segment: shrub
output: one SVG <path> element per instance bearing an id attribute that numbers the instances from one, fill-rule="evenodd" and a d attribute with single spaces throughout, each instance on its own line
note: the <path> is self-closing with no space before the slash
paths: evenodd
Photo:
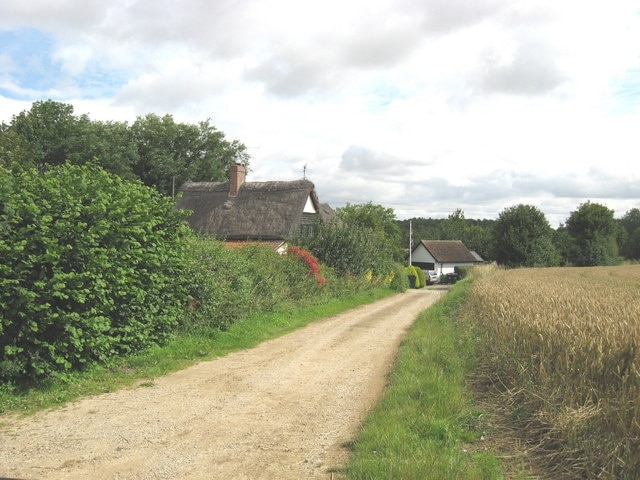
<path id="1" fill-rule="evenodd" d="M 337 221 L 316 224 L 316 232 L 313 237 L 299 240 L 300 244 L 311 251 L 323 264 L 332 268 L 340 276 L 351 275 L 363 277 L 368 271 L 372 271 L 372 276 L 387 275 L 392 269 L 393 257 L 392 250 L 384 238 L 372 230 L 362 227 L 354 227 L 345 225 Z"/>
<path id="2" fill-rule="evenodd" d="M 64 165 L 43 173 L 32 170 L 13 175 L 6 171 L 0 171 L 0 292 L 0 378 L 6 380 L 38 377 L 83 366 L 91 362 L 142 349 L 165 338 L 176 324 L 186 302 L 187 292 L 182 280 L 186 238 L 188 230 L 181 213 L 175 211 L 171 200 L 138 183 L 128 183 L 96 167 Z"/>
<path id="3" fill-rule="evenodd" d="M 315 258 L 311 252 L 302 248 L 295 246 L 291 246 L 288 250 L 288 256 L 295 258 L 296 257 L 304 261 L 308 268 L 311 275 L 315 278 L 318 285 L 322 286 L 326 283 L 326 279 L 320 274 L 320 266 L 317 258 Z"/>
<path id="4" fill-rule="evenodd" d="M 423 288 L 426 284 L 426 276 L 422 270 L 415 266 L 407 266 L 406 269 L 406 275 L 410 277 L 415 277 L 415 281 L 414 286 L 416 288 Z"/>
<path id="5" fill-rule="evenodd" d="M 413 267 L 415 268 L 415 272 L 417 276 L 417 282 L 418 288 L 422 288 L 426 286 L 426 276 L 423 270 L 417 267 Z"/>
<path id="6" fill-rule="evenodd" d="M 404 267 L 401 264 L 395 263 L 392 270 L 385 278 L 385 284 L 389 286 L 392 289 L 399 292 L 405 292 L 409 287 L 409 280 Z"/>
<path id="7" fill-rule="evenodd" d="M 269 311 L 279 305 L 319 295 L 319 286 L 324 286 L 327 282 L 325 278 L 329 272 L 323 272 L 323 268 L 311 253 L 298 247 L 290 247 L 288 255 L 280 255 L 270 247 L 258 244 L 248 244 L 238 248 L 227 248 L 223 242 L 210 237 L 194 237 L 189 242 L 189 256 L 187 276 L 190 280 L 189 289 L 190 300 L 184 327 L 202 324 L 224 329 L 240 318 L 257 311 Z"/>
<path id="8" fill-rule="evenodd" d="M 464 279 L 468 276 L 470 271 L 475 267 L 472 266 L 456 266 L 454 269 L 455 274 L 457 275 L 457 279 L 460 280 Z"/>
<path id="9" fill-rule="evenodd" d="M 203 237 L 192 237 L 188 243 L 188 249 L 187 275 L 190 280 L 189 285 L 189 305 L 185 319 L 185 324 L 205 323 L 225 330 L 234 320 L 244 315 L 251 305 L 251 295 L 252 285 L 250 264 L 243 259 L 237 251 L 226 248 L 223 243 L 214 239 Z"/>

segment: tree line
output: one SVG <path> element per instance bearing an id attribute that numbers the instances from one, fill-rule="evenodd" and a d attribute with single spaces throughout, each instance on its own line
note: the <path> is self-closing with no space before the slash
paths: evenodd
<path id="1" fill-rule="evenodd" d="M 0 165 L 13 171 L 35 168 L 41 171 L 67 163 L 78 165 L 92 163 L 126 180 L 138 180 L 166 195 L 172 196 L 176 188 L 186 180 L 201 181 L 226 181 L 229 167 L 238 162 L 248 164 L 249 156 L 245 145 L 236 140 L 228 141 L 224 134 L 211 124 L 209 119 L 193 124 L 176 122 L 171 115 L 159 116 L 155 114 L 140 116 L 132 123 L 113 121 L 93 121 L 86 114 L 75 115 L 73 105 L 47 100 L 34 102 L 30 110 L 15 115 L 10 122 L 0 124 Z"/>
<path id="2" fill-rule="evenodd" d="M 52 167 L 67 163 L 75 165 L 93 164 L 126 180 L 138 180 L 166 195 L 173 196 L 175 189 L 185 181 L 226 181 L 230 165 L 240 162 L 248 165 L 249 157 L 245 145 L 236 140 L 230 141 L 207 120 L 195 124 L 177 123 L 171 115 L 148 114 L 137 118 L 133 123 L 108 121 L 93 121 L 86 114 L 75 115 L 73 105 L 47 100 L 33 103 L 31 109 L 14 116 L 10 122 L 0 124 L 0 166 L 15 172 L 34 168 L 42 172 Z M 460 240 L 487 260 L 510 266 L 571 265 L 601 265 L 640 259 L 640 210 L 633 208 L 620 219 L 614 219 L 613 212 L 604 205 L 587 202 L 570 215 L 565 224 L 554 230 L 550 226 L 543 213 L 533 205 L 518 205 L 504 209 L 496 220 L 467 219 L 461 209 L 457 209 L 445 219 L 412 218 L 414 239 L 453 239 Z M 362 205 L 348 205 L 338 210 L 345 225 L 360 226 L 376 233 L 377 238 L 358 239 L 359 244 L 376 245 L 385 244 L 384 251 L 395 260 L 402 260 L 402 252 L 408 244 L 409 220 L 397 221 L 393 210 L 370 203 Z M 334 225 L 333 240 L 352 235 L 349 229 Z M 327 247 L 323 253 L 327 259 L 339 263 L 336 252 Z M 338 243 L 334 247 L 346 254 L 348 249 Z"/>
<path id="3" fill-rule="evenodd" d="M 614 218 L 614 211 L 601 204 L 588 201 L 579 205 L 575 211 L 571 212 L 565 223 L 553 230 L 543 212 L 533 205 L 520 204 L 506 208 L 501 212 L 496 220 L 484 219 L 480 220 L 466 219 L 462 210 L 458 209 L 444 219 L 420 218 L 398 221 L 402 232 L 402 243 L 407 246 L 409 241 L 409 221 L 412 225 L 414 242 L 422 239 L 439 240 L 461 240 L 469 249 L 477 252 L 485 261 L 495 261 L 499 264 L 509 267 L 567 266 L 584 266 L 613 265 L 626 260 L 631 261 L 640 260 L 640 209 L 632 208 L 620 218 Z"/>

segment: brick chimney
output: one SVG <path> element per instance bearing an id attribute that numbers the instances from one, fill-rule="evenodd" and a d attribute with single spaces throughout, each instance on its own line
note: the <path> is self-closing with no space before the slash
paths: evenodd
<path id="1" fill-rule="evenodd" d="M 244 183 L 246 175 L 246 167 L 240 164 L 236 164 L 231 166 L 230 173 L 230 183 L 229 196 L 236 197 L 241 185 Z"/>

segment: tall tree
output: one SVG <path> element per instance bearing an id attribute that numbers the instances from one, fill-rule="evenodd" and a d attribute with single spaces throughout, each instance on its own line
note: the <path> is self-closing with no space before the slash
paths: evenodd
<path id="1" fill-rule="evenodd" d="M 442 239 L 449 240 L 460 240 L 464 242 L 469 226 L 465 218 L 464 211 L 458 208 L 452 212 L 442 224 L 443 235 Z"/>
<path id="2" fill-rule="evenodd" d="M 126 122 L 109 122 L 91 121 L 84 116 L 79 126 L 86 140 L 84 150 L 86 156 L 106 170 L 126 180 L 132 180 L 137 178 L 133 170 L 139 159 L 136 142 L 130 127 Z M 83 163 L 75 162 L 70 158 L 71 163 Z"/>
<path id="3" fill-rule="evenodd" d="M 424 239 L 441 239 L 441 234 L 442 230 L 441 225 L 444 219 L 425 218 L 415 217 L 409 220 L 402 220 L 398 221 L 398 224 L 401 229 L 402 235 L 402 246 L 408 246 L 409 238 L 409 224 L 411 221 L 413 232 L 413 236 L 414 242 Z"/>
<path id="4" fill-rule="evenodd" d="M 191 135 L 191 141 L 198 136 L 195 131 L 188 132 L 189 128 L 181 128 L 173 119 L 172 115 L 159 116 L 155 114 L 149 114 L 137 118 L 132 126 L 132 130 L 137 147 L 138 157 L 138 163 L 133 167 L 135 173 L 145 185 L 157 187 L 164 194 L 171 194 L 174 181 L 184 171 L 184 167 L 188 162 L 189 150 L 187 146 L 191 143 L 186 138 Z"/>
<path id="5" fill-rule="evenodd" d="M 134 167 L 134 171 L 145 184 L 154 186 L 167 195 L 171 195 L 175 187 L 187 180 L 200 181 L 223 181 L 227 178 L 230 167 L 237 162 L 247 164 L 249 157 L 243 144 L 236 141 L 230 142 L 226 140 L 224 134 L 211 125 L 208 120 L 197 125 L 180 123 L 176 123 L 171 115 L 160 116 L 153 114 L 149 114 L 137 119 L 132 128 L 138 151 L 138 162 Z"/>
<path id="6" fill-rule="evenodd" d="M 501 212 L 494 226 L 494 238 L 496 261 L 500 264 L 510 267 L 532 267 L 557 265 L 559 261 L 559 255 L 552 241 L 553 232 L 543 212 L 536 207 L 531 205 L 520 204 L 515 206 L 507 208 Z"/>
<path id="7" fill-rule="evenodd" d="M 3 123 L 0 127 L 0 164 L 13 169 L 25 169 L 36 167 L 42 172 L 49 167 L 66 163 L 81 165 L 90 162 L 96 163 L 106 170 L 128 180 L 137 178 L 167 195 L 171 195 L 175 188 L 188 179 L 195 181 L 226 181 L 231 165 L 238 162 L 248 165 L 249 158 L 245 146 L 238 141 L 230 141 L 207 120 L 196 124 L 176 123 L 171 115 L 160 116 L 153 114 L 139 117 L 130 127 L 126 122 L 94 122 L 86 115 L 76 116 L 72 105 L 47 100 L 33 103 L 31 109 L 14 116 L 10 124 Z"/>
<path id="8" fill-rule="evenodd" d="M 219 181 L 227 177 L 231 165 L 238 163 L 249 165 L 249 156 L 245 145 L 236 140 L 230 142 L 225 139 L 225 135 L 211 124 L 209 119 L 198 124 L 198 135 L 194 151 L 187 166 L 185 174 L 187 179 L 202 181 Z"/>
<path id="9" fill-rule="evenodd" d="M 402 250 L 400 229 L 397 223 L 395 213 L 393 209 L 378 205 L 369 202 L 365 204 L 347 204 L 346 206 L 336 209 L 336 214 L 346 226 L 370 230 L 377 235 L 388 245 L 393 257 L 397 260 L 401 260 L 403 255 Z"/>
<path id="10" fill-rule="evenodd" d="M 555 246 L 560 256 L 560 264 L 564 266 L 569 265 L 571 257 L 571 253 L 573 246 L 573 242 L 571 237 L 565 225 L 562 224 L 554 231 L 552 239 Z"/>
<path id="11" fill-rule="evenodd" d="M 80 134 L 77 120 L 73 113 L 73 106 L 48 100 L 34 102 L 30 111 L 23 111 L 13 118 L 9 129 L 22 138 L 24 147 L 23 154 L 19 160 L 23 167 L 35 166 L 41 170 L 45 169 L 47 165 L 60 165 L 65 163 L 70 155 L 77 152 Z"/>
<path id="12" fill-rule="evenodd" d="M 579 206 L 577 210 L 572 212 L 566 223 L 567 229 L 573 244 L 570 255 L 570 262 L 577 266 L 585 266 L 608 265 L 616 263 L 617 251 L 617 246 L 615 238 L 616 228 L 613 211 L 603 205 L 587 201 Z"/>
<path id="13" fill-rule="evenodd" d="M 640 209 L 634 208 L 625 213 L 625 214 L 619 221 L 621 234 L 620 237 L 620 252 L 625 258 L 635 260 L 640 259 Z"/>
<path id="14" fill-rule="evenodd" d="M 12 169 L 28 169 L 36 166 L 32 159 L 30 152 L 30 148 L 24 138 L 17 133 L 7 124 L 3 122 L 0 126 L 0 167 Z"/>
<path id="15" fill-rule="evenodd" d="M 492 231 L 492 227 L 488 227 L 477 224 L 471 224 L 468 227 L 462 240 L 465 245 L 468 249 L 476 252 L 486 261 L 494 259 L 494 245 Z"/>
<path id="16" fill-rule="evenodd" d="M 478 222 L 474 222 L 466 219 L 463 209 L 456 209 L 442 222 L 441 229 L 441 239 L 446 240 L 459 240 L 463 242 L 468 249 L 475 251 L 482 256 L 483 259 L 490 259 L 492 256 L 493 245 L 492 238 L 492 233 L 490 229 L 482 226 Z"/>

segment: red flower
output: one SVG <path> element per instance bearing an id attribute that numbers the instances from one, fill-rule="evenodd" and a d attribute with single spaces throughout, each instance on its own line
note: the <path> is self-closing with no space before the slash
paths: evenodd
<path id="1" fill-rule="evenodd" d="M 295 246 L 290 246 L 287 252 L 296 256 L 305 262 L 311 274 L 315 276 L 319 286 L 326 284 L 326 279 L 320 276 L 320 267 L 317 258 L 314 257 L 312 253 L 299 247 Z"/>

